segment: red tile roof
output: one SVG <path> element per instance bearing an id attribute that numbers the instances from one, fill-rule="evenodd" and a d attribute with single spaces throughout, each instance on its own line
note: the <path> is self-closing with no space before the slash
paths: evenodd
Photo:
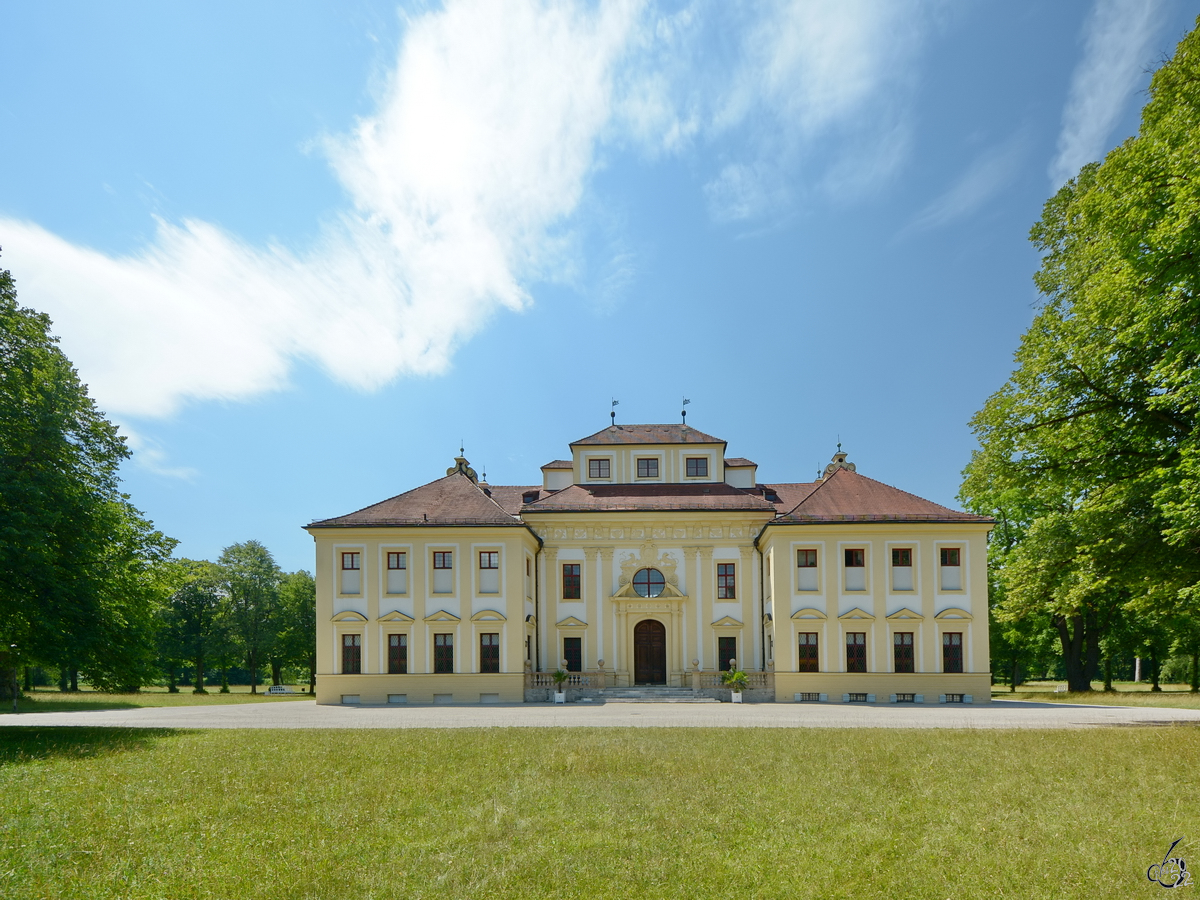
<path id="1" fill-rule="evenodd" d="M 555 460 L 542 466 L 541 469 L 573 469 L 573 462 L 570 460 Z"/>
<path id="2" fill-rule="evenodd" d="M 397 526 L 406 525 L 487 525 L 492 526 L 523 525 L 520 519 L 508 512 L 465 474 L 457 471 L 440 479 L 347 515 L 313 522 L 309 527 Z"/>
<path id="3" fill-rule="evenodd" d="M 549 495 L 535 503 L 524 507 L 523 513 L 549 512 L 671 510 L 720 511 L 747 510 L 773 512 L 776 508 L 760 495 L 721 483 L 705 484 L 610 484 L 574 485 Z"/>
<path id="4" fill-rule="evenodd" d="M 726 458 L 724 461 L 725 466 L 738 468 L 745 467 L 752 467 L 757 465 L 756 463 L 748 459 L 738 457 L 740 458 Z"/>
<path id="5" fill-rule="evenodd" d="M 774 521 L 778 524 L 808 524 L 850 522 L 911 522 L 992 523 L 992 519 L 950 509 L 847 469 L 837 469 L 823 481 L 816 484 L 813 490 L 792 509 Z"/>
<path id="6" fill-rule="evenodd" d="M 601 431 L 572 443 L 571 446 L 592 445 L 624 445 L 709 443 L 726 444 L 724 440 L 705 434 L 685 425 L 613 425 Z"/>

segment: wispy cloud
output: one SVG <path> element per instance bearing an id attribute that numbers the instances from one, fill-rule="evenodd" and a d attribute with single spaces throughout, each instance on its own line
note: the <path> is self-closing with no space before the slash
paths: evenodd
<path id="1" fill-rule="evenodd" d="M 344 137 L 327 141 L 327 152 L 353 203 L 306 251 L 276 246 L 257 248 L 203 221 L 159 222 L 155 242 L 134 255 L 113 257 L 70 243 L 31 223 L 0 219 L 1 239 L 24 296 L 51 314 L 66 348 L 106 409 L 123 417 L 168 415 L 189 399 L 241 399 L 283 386 L 294 359 L 314 360 L 342 383 L 371 389 L 402 373 L 436 373 L 446 367 L 455 348 L 500 308 L 521 309 L 529 303 L 528 280 L 554 277 L 562 264 L 560 229 L 584 192 L 598 137 L 611 117 L 614 71 L 641 10 L 635 2 L 542 5 L 494 0 L 463 0 L 409 21 L 395 68 L 377 112 Z"/>
<path id="2" fill-rule="evenodd" d="M 832 135 L 858 173 L 890 178 L 904 152 L 903 130 L 896 120 L 922 30 L 916 1 L 813 3 L 774 0 L 749 8 L 695 0 L 666 10 L 637 0 L 588 3 L 583 0 L 453 0 L 409 19 L 375 112 L 347 133 L 317 141 L 347 192 L 348 203 L 309 246 L 256 246 L 205 221 L 160 219 L 148 246 L 118 257 L 71 243 L 31 222 L 0 219 L 0 240 L 25 300 L 49 312 L 68 352 L 105 410 L 123 420 L 171 415 L 189 401 L 238 401 L 285 386 L 297 362 L 314 363 L 344 384 L 370 390 L 400 375 L 443 372 L 459 346 L 500 310 L 522 310 L 531 303 L 530 286 L 541 279 L 572 283 L 581 269 L 578 218 L 605 146 L 626 147 L 659 161 L 706 141 L 725 161 L 705 189 L 714 218 L 744 221 L 776 211 L 792 198 L 797 160 L 815 139 Z M 617 303 L 639 267 L 620 235 L 610 238 L 610 264 L 592 268 L 601 305 Z M 825 191 L 850 192 L 856 177 L 826 165 Z"/>
<path id="3" fill-rule="evenodd" d="M 1074 72 L 1057 147 L 1057 153 L 1049 168 L 1051 187 L 1055 190 L 1075 175 L 1082 166 L 1103 157 L 1111 132 L 1131 95 L 1144 77 L 1144 69 L 1153 62 L 1153 40 L 1161 25 L 1163 17 L 1162 5 L 1152 0 L 1098 0 L 1085 25 L 1085 51 Z"/>
<path id="4" fill-rule="evenodd" d="M 1021 160 L 1028 151 L 1028 140 L 1024 133 L 1019 133 L 999 145 L 989 148 L 978 155 L 955 182 L 942 194 L 925 207 L 902 231 L 901 236 L 940 227 L 973 214 L 999 193 L 1017 174 Z"/>

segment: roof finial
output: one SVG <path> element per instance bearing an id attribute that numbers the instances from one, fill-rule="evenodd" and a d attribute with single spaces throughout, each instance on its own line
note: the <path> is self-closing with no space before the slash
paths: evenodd
<path id="1" fill-rule="evenodd" d="M 611 399 L 611 408 L 610 415 L 613 427 L 615 425 L 615 407 L 619 405 L 619 400 L 615 399 Z"/>
<path id="2" fill-rule="evenodd" d="M 682 402 L 683 408 L 681 411 L 682 420 L 683 420 L 682 424 L 686 426 L 686 406 L 691 402 L 688 398 L 683 398 Z"/>

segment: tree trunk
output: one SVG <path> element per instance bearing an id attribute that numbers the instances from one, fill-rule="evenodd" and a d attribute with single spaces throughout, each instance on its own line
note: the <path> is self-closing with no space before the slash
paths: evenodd
<path id="1" fill-rule="evenodd" d="M 1191 692 L 1195 693 L 1200 691 L 1200 651 L 1194 650 L 1192 654 L 1191 685 Z"/>
<path id="2" fill-rule="evenodd" d="M 78 669 L 71 667 L 69 675 L 70 686 L 69 689 L 72 692 L 79 692 L 78 679 Z"/>
<path id="3" fill-rule="evenodd" d="M 23 689 L 26 693 L 32 691 L 31 671 L 29 666 L 25 666 L 23 676 Z"/>
<path id="4" fill-rule="evenodd" d="M 1019 657 L 1014 653 L 1012 660 L 1012 666 L 1010 684 L 1010 693 L 1015 693 L 1019 677 Z"/>
<path id="5" fill-rule="evenodd" d="M 1096 656 L 1093 656 L 1093 646 L 1098 657 L 1098 640 L 1095 634 L 1088 634 L 1084 616 L 1079 615 L 1069 618 L 1062 616 L 1055 617 L 1054 623 L 1060 638 L 1069 691 L 1074 692 L 1091 692 L 1091 681 L 1096 665 Z"/>
<path id="6" fill-rule="evenodd" d="M 178 693 L 179 691 L 177 683 L 175 666 L 172 664 L 168 666 L 167 675 L 167 681 L 168 693 Z"/>
<path id="7" fill-rule="evenodd" d="M 252 695 L 256 694 L 257 674 L 257 663 L 255 650 L 251 649 L 249 653 L 250 686 Z"/>
<path id="8" fill-rule="evenodd" d="M 196 673 L 194 679 L 193 694 L 206 694 L 205 685 L 205 679 L 204 656 L 201 654 L 194 659 Z"/>
<path id="9" fill-rule="evenodd" d="M 279 661 L 273 660 L 271 662 L 272 676 L 272 685 L 278 685 L 282 684 L 282 678 L 281 673 L 282 665 Z"/>
<path id="10" fill-rule="evenodd" d="M 60 692 L 68 692 L 69 688 L 69 679 L 67 670 L 65 669 L 60 669 L 59 674 L 58 685 Z"/>
<path id="11" fill-rule="evenodd" d="M 223 661 L 221 669 L 221 680 L 219 693 L 230 693 L 228 680 L 227 667 Z"/>
<path id="12" fill-rule="evenodd" d="M 1112 661 L 1111 654 L 1106 654 L 1104 661 L 1104 692 L 1113 692 L 1112 681 Z"/>
<path id="13" fill-rule="evenodd" d="M 309 657 L 310 678 L 309 691 L 311 695 L 315 695 L 316 673 L 316 658 L 315 653 Z M 1195 675 L 1193 677 L 1195 680 Z"/>
<path id="14" fill-rule="evenodd" d="M 1161 664 L 1156 647 L 1151 647 L 1150 657 L 1150 661 L 1152 684 L 1150 688 L 1151 692 L 1161 692 L 1160 679 L 1160 674 Z"/>

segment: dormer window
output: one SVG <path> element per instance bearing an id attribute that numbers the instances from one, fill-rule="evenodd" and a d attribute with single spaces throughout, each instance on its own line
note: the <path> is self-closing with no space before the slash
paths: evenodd
<path id="1" fill-rule="evenodd" d="M 539 491 L 529 491 L 522 494 L 522 502 L 525 504 L 530 504 L 536 502 L 539 498 Z"/>
<path id="2" fill-rule="evenodd" d="M 655 478 L 659 477 L 659 462 L 657 458 L 637 458 L 637 477 L 642 478 Z"/>

